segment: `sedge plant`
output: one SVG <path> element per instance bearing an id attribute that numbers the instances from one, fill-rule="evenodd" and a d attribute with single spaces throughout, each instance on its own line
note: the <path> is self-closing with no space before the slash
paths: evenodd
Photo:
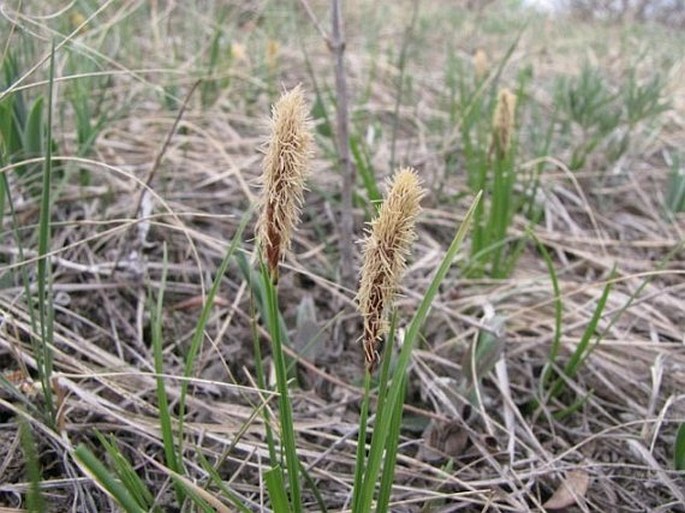
<path id="1" fill-rule="evenodd" d="M 53 90 L 55 71 L 54 46 L 50 54 L 47 94 L 47 101 L 40 95 L 34 102 L 30 110 L 26 110 L 24 96 L 13 88 L 19 74 L 16 61 L 8 55 L 3 65 L 7 87 L 0 96 L 0 167 L 8 169 L 14 168 L 28 195 L 35 199 L 39 206 L 35 283 L 32 283 L 28 266 L 22 265 L 20 278 L 22 282 L 31 326 L 30 340 L 43 399 L 39 410 L 47 425 L 54 429 L 58 428 L 58 406 L 52 384 L 53 366 L 54 313 L 52 282 L 52 267 L 49 260 L 52 226 L 52 206 L 56 200 L 54 182 L 56 171 L 53 161 Z M 25 245 L 20 235 L 20 225 L 7 173 L 3 172 L 0 176 L 0 203 L 3 217 L 6 204 L 11 218 L 12 233 L 15 239 L 20 260 L 26 261 Z M 2 382 L 6 388 L 8 383 Z"/>
<path id="2" fill-rule="evenodd" d="M 471 244 L 471 260 L 464 274 L 477 278 L 487 275 L 496 278 L 505 278 L 510 274 L 522 250 L 522 244 L 511 237 L 509 229 L 516 213 L 524 213 L 533 223 L 538 215 L 533 207 L 537 180 L 536 176 L 527 180 L 517 171 L 518 143 L 517 118 L 526 94 L 526 73 L 520 73 L 517 87 L 513 90 L 500 86 L 500 77 L 520 39 L 520 34 L 512 43 L 505 55 L 496 66 L 491 66 L 483 49 L 476 52 L 471 63 L 472 75 L 468 77 L 467 69 L 459 59 L 451 57 L 447 65 L 446 83 L 448 94 L 446 105 L 450 123 L 458 126 L 462 148 L 461 152 L 447 151 L 445 163 L 445 178 L 452 170 L 465 168 L 468 186 L 474 194 L 483 191 L 484 201 L 480 202 L 474 215 L 474 229 Z"/>
<path id="3" fill-rule="evenodd" d="M 393 299 L 400 284 L 410 250 L 415 237 L 414 226 L 420 210 L 420 201 L 424 194 L 420 181 L 414 170 L 406 168 L 398 171 L 389 184 L 387 196 L 377 216 L 371 223 L 364 245 L 360 284 L 357 300 L 364 325 L 362 342 L 366 364 L 364 387 L 365 393 L 361 409 L 352 506 L 352 512 L 359 513 L 371 511 L 375 499 L 375 510 L 380 513 L 388 511 L 399 442 L 407 370 L 412 350 L 439 287 L 452 264 L 464 238 L 480 196 L 478 195 L 457 232 L 415 314 L 403 339 L 400 353 L 391 373 L 389 356 L 395 335 L 395 321 L 389 321 Z M 380 365 L 380 371 L 376 417 L 368 454 L 365 446 L 371 387 L 371 374 Z M 386 338 L 385 350 L 381 349 Z"/>
<path id="4" fill-rule="evenodd" d="M 477 276 L 487 273 L 495 278 L 505 278 L 513 266 L 516 255 L 507 239 L 507 233 L 517 206 L 515 191 L 516 180 L 515 157 L 516 149 L 515 140 L 517 95 L 507 88 L 503 88 L 498 92 L 490 127 L 490 142 L 487 148 L 481 142 L 478 148 L 473 148 L 467 161 L 472 168 L 469 174 L 471 185 L 474 189 L 488 191 L 489 201 L 480 204 L 475 215 L 475 223 L 471 251 L 472 260 L 470 274 Z"/>
<path id="5" fill-rule="evenodd" d="M 279 402 L 280 436 L 288 482 L 288 495 L 284 493 L 285 477 L 278 459 L 273 459 L 276 453 L 272 436 L 267 432 L 272 463 L 272 468 L 267 475 L 266 483 L 276 511 L 302 512 L 300 484 L 300 466 L 297 455 L 292 408 L 288 387 L 288 374 L 283 345 L 285 337 L 279 314 L 277 287 L 279 276 L 279 266 L 291 244 L 292 235 L 300 217 L 300 210 L 304 200 L 305 183 L 313 150 L 313 137 L 308 107 L 302 90 L 299 86 L 282 95 L 273 107 L 269 136 L 263 161 L 262 190 L 259 205 L 260 214 L 256 226 L 257 242 L 261 258 L 261 278 L 264 294 L 265 322 L 271 338 L 271 345 Z M 259 387 L 266 388 L 258 341 L 255 340 L 256 363 Z M 269 424 L 266 417 L 267 430 Z"/>

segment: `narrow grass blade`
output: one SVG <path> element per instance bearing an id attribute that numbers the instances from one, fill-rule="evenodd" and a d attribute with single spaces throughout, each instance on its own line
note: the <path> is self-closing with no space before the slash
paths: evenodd
<path id="1" fill-rule="evenodd" d="M 155 307 L 152 309 L 151 330 L 152 345 L 156 380 L 156 388 L 160 426 L 165 456 L 165 461 L 168 467 L 175 472 L 180 474 L 182 470 L 177 456 L 172 425 L 172 414 L 169 407 L 167 394 L 165 390 L 162 339 L 163 301 L 167 275 L 167 247 L 163 245 L 163 266 L 160 286 Z M 181 486 L 175 486 L 178 504 L 182 504 L 185 498 Z"/>
<path id="2" fill-rule="evenodd" d="M 226 11 L 222 10 L 217 20 L 216 27 L 210 43 L 208 63 L 207 64 L 206 77 L 202 80 L 200 92 L 201 104 L 206 108 L 210 106 L 216 99 L 219 88 L 219 79 L 213 76 L 216 70 L 220 55 L 222 55 L 221 48 L 221 40 L 224 34 Z M 232 53 L 228 51 L 226 67 L 230 68 Z"/>
<path id="3" fill-rule="evenodd" d="M 47 254 L 49 250 L 51 236 L 52 174 L 52 116 L 53 112 L 52 103 L 54 75 L 54 41 L 53 43 L 50 64 L 48 87 L 46 141 L 43 145 L 45 151 L 39 221 L 37 275 L 37 285 L 41 339 L 36 343 L 38 350 L 35 355 L 38 362 L 38 370 L 42 386 L 47 412 L 51 422 L 54 427 L 56 413 L 52 394 L 51 379 L 52 371 L 53 311 L 53 303 L 50 296 L 51 290 L 50 284 L 52 280 Z"/>
<path id="4" fill-rule="evenodd" d="M 270 274 L 262 264 L 261 272 L 265 294 L 265 300 L 268 314 L 266 318 L 267 326 L 271 337 L 272 349 L 272 355 L 276 372 L 277 390 L 279 394 L 279 407 L 281 431 L 280 435 L 285 454 L 285 460 L 288 476 L 291 506 L 294 512 L 301 512 L 301 502 L 299 476 L 299 467 L 292 412 L 292 407 L 289 396 L 287 370 L 283 348 L 282 333 L 279 314 L 277 291 L 271 280 Z"/>
<path id="5" fill-rule="evenodd" d="M 140 507 L 128 490 L 116 479 L 102 463 L 87 447 L 81 444 L 75 449 L 74 454 L 76 460 L 80 463 L 83 470 L 90 474 L 96 483 L 116 500 L 126 513 L 145 513 L 144 509 Z"/>
<path id="6" fill-rule="evenodd" d="M 361 411 L 356 463 L 355 468 L 355 486 L 353 492 L 353 511 L 358 511 L 362 500 L 365 480 L 368 476 L 368 472 L 364 473 L 365 465 L 366 426 L 368 417 L 369 400 L 371 392 L 371 376 L 369 372 L 365 372 L 364 400 Z M 387 339 L 384 344 L 381 367 L 379 374 L 375 426 L 380 425 L 384 416 L 389 413 L 385 405 L 389 388 L 390 372 L 390 358 L 395 339 L 397 315 L 393 313 L 388 331 Z M 385 439 L 382 433 L 374 428 L 369 450 L 368 460 L 381 460 L 386 447 Z"/>
<path id="7" fill-rule="evenodd" d="M 26 467 L 26 472 L 29 482 L 29 488 L 26 497 L 26 504 L 29 512 L 36 513 L 41 513 L 47 510 L 45 500 L 41 492 L 41 486 L 42 476 L 36 444 L 31 432 L 30 426 L 26 420 L 21 417 L 20 426 L 20 439 Z"/>
<path id="8" fill-rule="evenodd" d="M 380 483 L 379 495 L 376 508 L 376 513 L 385 513 L 389 511 L 389 504 L 394 478 L 395 467 L 397 458 L 400 432 L 402 421 L 403 407 L 406 388 L 406 374 L 400 377 L 400 382 L 396 385 L 401 391 L 398 402 L 392 412 L 390 423 L 390 428 L 386 442 L 385 449 L 385 457 Z"/>
<path id="9" fill-rule="evenodd" d="M 352 511 L 359 511 L 359 503 L 364 480 L 364 471 L 366 458 L 366 445 L 367 427 L 370 398 L 371 378 L 371 374 L 366 371 L 364 379 L 364 394 L 361 406 L 357 441 L 356 458 L 354 480 L 352 504 Z"/>
<path id="10" fill-rule="evenodd" d="M 675 169 L 675 168 L 670 172 L 666 194 L 665 204 L 668 210 L 672 213 L 676 213 L 685 211 L 685 168 Z"/>
<path id="11" fill-rule="evenodd" d="M 259 335 L 257 331 L 256 312 L 255 302 L 263 306 L 262 299 L 265 295 L 260 285 L 261 281 L 258 276 L 253 270 L 242 252 L 238 252 L 236 257 L 239 267 L 251 290 L 250 303 L 251 334 L 253 342 L 253 349 L 257 381 L 257 385 L 263 390 L 267 390 Z M 271 426 L 269 409 L 265 407 L 262 411 L 264 422 L 267 444 L 272 465 L 276 465 L 278 461 L 273 433 Z"/>
<path id="12" fill-rule="evenodd" d="M 2 181 L 5 191 L 11 219 L 12 232 L 17 249 L 19 258 L 21 262 L 25 262 L 26 258 L 20 235 L 20 224 L 15 207 L 6 173 L 0 173 L 0 177 Z M 32 297 L 30 276 L 26 265 L 22 265 L 19 271 L 21 275 L 21 279 L 23 286 L 24 297 L 27 298 L 26 305 L 32 333 L 36 334 L 40 332 L 39 328 L 36 310 Z M 42 352 L 42 347 L 37 336 L 32 336 L 31 341 L 32 349 L 36 359 L 38 370 L 42 368 L 40 364 Z M 34 410 L 34 416 L 45 416 L 45 412 L 39 410 L 34 405 L 32 401 L 28 401 L 23 395 L 18 393 L 18 397 L 22 399 L 25 403 L 28 411 Z M 48 414 L 47 422 L 50 423 L 52 417 Z"/>
<path id="13" fill-rule="evenodd" d="M 530 229 L 528 233 L 535 241 L 548 269 L 554 293 L 555 320 L 554 327 L 554 334 L 548 357 L 549 365 L 543 372 L 541 383 L 545 387 L 548 383 L 550 379 L 552 368 L 551 366 L 555 364 L 561 347 L 562 318 L 563 308 L 561 293 L 554 265 L 549 253 L 545 247 Z"/>
<path id="14" fill-rule="evenodd" d="M 674 446 L 674 466 L 677 471 L 685 471 L 685 423 L 681 423 L 677 432 L 675 441 Z"/>
<path id="15" fill-rule="evenodd" d="M 252 292 L 250 305 L 251 311 L 251 333 L 253 341 L 253 346 L 257 384 L 262 390 L 266 390 L 267 388 L 259 335 L 257 332 L 257 327 L 255 311 L 255 298 L 262 306 L 262 310 L 266 309 L 262 303 L 263 299 L 266 295 L 264 288 L 258 274 L 252 270 L 243 253 L 238 253 L 236 258 Z M 265 431 L 270 460 L 273 466 L 272 471 L 282 474 L 277 478 L 282 482 L 284 482 L 283 470 L 281 464 L 283 459 L 278 457 L 276 447 L 275 439 L 271 423 L 271 417 L 269 409 L 265 407 L 261 409 L 264 421 Z M 262 318 L 266 318 L 265 313 Z"/>
<path id="16" fill-rule="evenodd" d="M 6 205 L 6 202 L 9 196 L 9 187 L 7 182 L 6 173 L 0 173 L 0 227 L 4 227 L 4 217 Z M 2 151 L 2 142 L 0 139 L 0 169 L 3 165 L 3 160 L 4 162 Z M 0 272 L 0 280 L 5 273 L 6 272 Z M 2 114 L 0 111 L 0 117 Z M 0 137 L 2 137 L 1 132 Z"/>
<path id="17" fill-rule="evenodd" d="M 685 211 L 685 166 L 682 160 L 680 153 L 675 153 L 672 157 L 671 167 L 666 185 L 665 196 L 665 206 L 672 215 L 679 212 Z"/>
<path id="18" fill-rule="evenodd" d="M 0 158 L 0 165 L 5 165 L 5 160 L 4 159 L 12 153 L 12 137 L 13 127 L 12 104 L 13 96 L 11 95 L 0 102 Z"/>
<path id="19" fill-rule="evenodd" d="M 149 510 L 154 502 L 154 497 L 150 491 L 145 485 L 131 464 L 120 451 L 116 444 L 114 436 L 110 436 L 109 440 L 99 432 L 97 430 L 95 434 L 111 459 L 114 469 L 126 490 L 131 494 L 136 502 L 144 509 Z M 151 511 L 159 512 L 159 508 L 155 508 Z"/>
<path id="20" fill-rule="evenodd" d="M 387 338 L 384 344 L 382 358 L 382 364 L 379 372 L 376 423 L 380 422 L 380 419 L 388 412 L 384 406 L 387 399 L 388 391 L 391 385 L 391 379 L 390 364 L 392 352 L 395 342 L 395 338 L 397 326 L 397 313 L 393 312 L 390 321 Z M 374 446 L 374 441 L 372 438 L 372 451 Z M 379 448 L 383 449 L 382 444 Z"/>
<path id="21" fill-rule="evenodd" d="M 267 319 L 269 313 L 265 298 L 266 294 L 260 273 L 254 270 L 249 264 L 243 254 L 239 253 L 236 257 L 239 267 L 244 277 L 251 287 L 252 295 L 259 313 L 263 319 Z M 286 325 L 282 315 L 279 310 L 278 315 L 278 322 L 280 326 L 282 341 L 284 346 L 291 347 Z M 289 380 L 298 379 L 295 370 L 296 360 L 285 355 Z M 260 354 L 258 361 L 261 361 L 261 349 L 255 346 L 255 355 Z M 265 390 L 268 388 L 258 383 L 261 388 Z M 253 340 L 258 340 L 258 337 Z"/>
<path id="22" fill-rule="evenodd" d="M 211 483 L 215 485 L 239 512 L 244 513 L 252 513 L 251 510 L 244 505 L 244 501 L 234 492 L 230 489 L 211 463 L 207 459 L 199 449 L 197 455 L 199 463 L 208 475 Z"/>
<path id="23" fill-rule="evenodd" d="M 215 499 L 207 492 L 179 474 L 173 473 L 170 475 L 176 487 L 183 489 L 183 495 L 187 496 L 197 509 L 194 511 L 201 511 L 205 513 L 230 513 L 230 510 L 224 506 L 219 501 Z"/>
<path id="24" fill-rule="evenodd" d="M 303 462 L 298 461 L 300 468 L 300 472 L 304 480 L 307 487 L 313 494 L 320 512 L 323 513 L 327 513 L 328 511 L 323 497 L 316 485 L 316 483 L 307 469 L 302 463 Z"/>
<path id="25" fill-rule="evenodd" d="M 145 456 L 148 462 L 161 470 L 171 478 L 177 486 L 182 487 L 184 491 L 184 495 L 200 510 L 209 513 L 232 513 L 232 510 L 225 505 L 216 497 L 204 489 L 188 478 L 169 469 L 150 457 Z M 188 511 L 197 511 L 197 509 L 187 508 Z M 186 509 L 178 507 L 180 511 L 185 511 Z"/>
<path id="26" fill-rule="evenodd" d="M 350 148 L 355 164 L 357 170 L 362 180 L 369 201 L 374 205 L 379 206 L 382 200 L 382 196 L 380 192 L 370 158 L 367 153 L 359 136 L 355 135 L 350 138 Z M 374 217 L 372 214 L 370 217 Z"/>
<path id="27" fill-rule="evenodd" d="M 315 101 L 312 107 L 311 115 L 316 123 L 316 130 L 321 136 L 332 139 L 333 135 L 333 131 L 331 121 L 328 115 L 321 91 L 315 86 Z M 313 76 L 313 71 L 311 75 Z"/>
<path id="28" fill-rule="evenodd" d="M 44 137 L 44 123 L 43 119 L 44 97 L 40 96 L 34 102 L 29 113 L 24 133 L 24 145 L 27 156 L 32 157 L 42 155 L 45 146 Z"/>
<path id="29" fill-rule="evenodd" d="M 285 484 L 283 480 L 283 474 L 281 469 L 277 467 L 273 467 L 265 473 L 264 476 L 271 503 L 272 510 L 276 513 L 291 513 L 290 505 L 285 490 Z"/>
<path id="30" fill-rule="evenodd" d="M 612 287 L 615 274 L 615 268 L 611 273 L 608 281 L 599 300 L 592 317 L 572 357 L 564 368 L 564 372 L 567 376 L 572 377 L 577 373 L 579 367 L 589 355 L 589 352 L 593 349 L 589 346 L 591 337 L 596 333 L 598 324 L 606 304 L 610 292 Z"/>
<path id="31" fill-rule="evenodd" d="M 656 276 L 675 258 L 676 258 L 685 247 L 685 239 L 682 239 L 679 243 L 673 246 L 661 260 L 659 260 L 652 273 L 647 274 L 640 284 L 628 298 L 622 307 L 617 310 L 599 337 L 604 337 L 630 307 L 640 296 L 642 292 L 653 279 Z"/>
<path id="32" fill-rule="evenodd" d="M 45 101 L 43 96 L 39 96 L 34 102 L 30 109 L 24 130 L 23 137 L 23 151 L 20 157 L 27 158 L 35 158 L 44 156 L 44 150 L 50 143 L 50 139 L 44 142 L 45 134 L 44 107 Z M 37 197 L 41 194 L 40 185 L 40 179 L 41 175 L 40 164 L 30 164 L 17 169 L 17 172 L 22 179 L 26 189 L 31 197 Z"/>
<path id="33" fill-rule="evenodd" d="M 589 392 L 575 399 L 569 406 L 562 409 L 553 413 L 554 420 L 561 422 L 566 418 L 571 415 L 581 410 L 582 407 L 586 405 L 592 396 L 594 390 L 590 390 Z"/>
<path id="34" fill-rule="evenodd" d="M 16 92 L 5 97 L 0 103 L 0 134 L 2 147 L 4 154 L 4 162 L 0 162 L 3 165 L 22 158 L 23 149 L 22 132 L 24 125 L 22 109 L 23 101 L 21 94 Z M 21 165 L 18 169 L 19 174 L 23 167 Z M 8 64 L 6 59 L 5 64 Z"/>
<path id="35" fill-rule="evenodd" d="M 611 273 L 608 281 L 599 300 L 591 318 L 574 352 L 564 368 L 563 373 L 568 378 L 573 378 L 582 364 L 591 352 L 594 346 L 590 347 L 590 340 L 597 331 L 597 327 L 608 298 L 612 286 L 615 273 L 615 268 Z M 557 378 L 551 386 L 548 396 L 550 398 L 556 397 L 563 391 L 565 383 L 562 376 L 557 376 Z M 601 335 L 596 338 L 601 339 Z"/>

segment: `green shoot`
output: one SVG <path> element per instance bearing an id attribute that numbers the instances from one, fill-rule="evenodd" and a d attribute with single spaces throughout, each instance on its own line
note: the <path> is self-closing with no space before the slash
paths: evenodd
<path id="1" fill-rule="evenodd" d="M 35 440 L 32 435 L 30 426 L 26 420 L 21 417 L 20 428 L 20 435 L 22 450 L 24 454 L 24 461 L 26 462 L 27 476 L 29 480 L 29 488 L 26 497 L 26 504 L 29 512 L 41 513 L 46 511 L 46 503 L 41 491 L 42 473 L 37 449 Z"/>
<path id="2" fill-rule="evenodd" d="M 674 213 L 685 212 L 685 167 L 682 166 L 680 157 L 676 154 L 673 159 L 666 187 L 666 196 L 665 203 L 666 207 L 670 213 Z"/>
<path id="3" fill-rule="evenodd" d="M 595 344 L 590 345 L 591 338 L 598 332 L 598 325 L 607 302 L 615 274 L 615 270 L 612 271 L 594 311 L 592 316 L 576 348 L 571 357 L 564 367 L 563 372 L 563 376 L 557 376 L 556 380 L 549 386 L 548 398 L 555 398 L 564 390 L 565 382 L 564 378 L 573 378 L 592 351 L 600 339 L 601 335 L 597 337 Z"/>
<path id="4" fill-rule="evenodd" d="M 81 466 L 84 471 L 91 475 L 94 481 L 116 500 L 126 513 L 145 513 L 146 509 L 140 506 L 136 500 L 127 489 L 85 445 L 79 445 L 74 452 L 75 459 Z"/>
<path id="5" fill-rule="evenodd" d="M 678 471 L 685 471 L 685 423 L 681 423 L 678 429 L 675 440 L 674 447 L 674 468 Z"/>
<path id="6" fill-rule="evenodd" d="M 288 376 L 285 355 L 283 349 L 283 340 L 278 305 L 277 290 L 272 281 L 270 272 L 262 267 L 262 283 L 265 294 L 266 312 L 266 324 L 271 337 L 272 349 L 272 355 L 276 372 L 277 390 L 279 394 L 279 407 L 281 431 L 280 435 L 285 455 L 285 461 L 288 477 L 290 496 L 290 504 L 294 513 L 302 511 L 300 491 L 299 472 L 300 468 L 297 456 L 297 450 L 291 405 L 288 387 Z"/>
<path id="7" fill-rule="evenodd" d="M 111 463 L 121 483 L 139 506 L 147 511 L 160 512 L 159 508 L 153 506 L 155 499 L 153 495 L 146 486 L 133 467 L 117 447 L 115 437 L 111 434 L 109 439 L 96 431 L 95 433 L 100 443 L 105 449 L 112 463 Z"/>
<path id="8" fill-rule="evenodd" d="M 165 244 L 163 250 L 163 267 L 160 287 L 155 308 L 152 310 L 151 331 L 152 345 L 156 378 L 156 388 L 158 404 L 160 427 L 164 449 L 166 463 L 170 469 L 177 473 L 181 473 L 181 466 L 176 451 L 172 426 L 172 414 L 170 410 L 164 381 L 163 348 L 163 336 L 162 332 L 163 314 L 163 302 L 167 273 L 167 250 Z M 181 486 L 176 485 L 176 494 L 178 503 L 182 504 L 184 499 L 183 490 Z"/>
<path id="9" fill-rule="evenodd" d="M 37 286 L 40 332 L 40 339 L 35 341 L 34 345 L 40 379 L 42 386 L 46 407 L 51 423 L 55 427 L 56 411 L 53 398 L 51 382 L 53 367 L 52 342 L 53 344 L 54 315 L 51 286 L 52 282 L 52 276 L 47 255 L 50 249 L 51 228 L 52 186 L 52 122 L 52 105 L 54 74 L 54 41 L 50 59 L 50 69 L 48 87 L 47 125 L 45 136 L 47 142 L 42 145 L 45 151 L 44 160 L 42 189 L 39 220 L 37 275 Z"/>
<path id="10" fill-rule="evenodd" d="M 271 507 L 275 513 L 290 513 L 293 511 L 285 491 L 286 487 L 283 478 L 283 473 L 279 466 L 275 466 L 264 473 L 264 477 L 271 502 Z"/>

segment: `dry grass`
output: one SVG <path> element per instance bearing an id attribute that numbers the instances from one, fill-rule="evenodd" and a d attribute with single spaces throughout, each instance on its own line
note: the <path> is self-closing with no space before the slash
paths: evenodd
<path id="1" fill-rule="evenodd" d="M 534 232 L 553 256 L 563 300 L 562 363 L 572 353 L 615 266 L 614 285 L 598 328 L 605 334 L 568 388 L 587 400 L 561 421 L 552 414 L 559 402 L 530 412 L 554 335 L 553 290 L 545 264 L 533 244 L 528 244 L 511 278 L 468 280 L 455 270 L 444 284 L 413 360 L 391 511 L 537 511 L 570 471 L 580 469 L 590 477 L 589 489 L 574 511 L 685 511 L 685 478 L 672 470 L 674 431 L 685 418 L 685 218 L 665 219 L 662 205 L 667 172 L 662 152 L 685 147 L 685 94 L 681 35 L 644 30 L 637 36 L 623 29 L 533 18 L 503 72 L 503 83 L 515 84 L 517 71 L 530 64 L 534 71 L 533 99 L 551 113 L 550 81 L 560 73 L 579 69 L 584 56 L 605 67 L 607 76 L 620 81 L 633 56 L 644 50 L 639 73 L 670 62 L 670 92 L 675 107 L 641 133 L 627 153 L 607 170 L 601 155 L 576 173 L 566 169 L 567 154 L 552 155 L 542 179 L 543 222 Z M 204 106 L 194 94 L 148 188 L 145 182 L 174 122 L 185 92 L 206 73 L 219 3 L 109 1 L 86 29 L 74 34 L 57 59 L 56 107 L 58 156 L 66 168 L 53 209 L 52 259 L 54 280 L 56 387 L 63 392 L 63 430 L 57 435 L 34 418 L 30 421 L 38 444 L 49 511 L 115 511 L 113 503 L 73 463 L 69 453 L 78 442 L 94 443 L 93 429 L 112 434 L 167 511 L 174 511 L 169 476 L 149 460 L 162 457 L 149 322 L 150 301 L 161 283 L 163 243 L 168 251 L 164 336 L 168 394 L 177 401 L 186 350 L 209 282 L 245 210 L 255 202 L 262 155 L 258 151 L 270 105 L 282 88 L 302 83 L 313 99 L 314 84 L 304 61 L 303 47 L 330 111 L 333 70 L 326 48 L 303 14 L 271 1 L 226 10 L 218 67 L 212 70 L 220 85 Z M 411 13 L 408 1 L 395 8 L 359 0 L 347 4 L 349 85 L 352 93 L 352 124 L 373 139 L 373 162 L 380 175 L 389 175 L 391 128 L 397 122 L 397 159 L 418 169 L 428 191 L 400 301 L 400 325 L 415 308 L 466 206 L 459 195 L 468 192 L 462 172 L 442 176 L 446 155 L 459 150 L 458 129 L 434 130 L 432 124 L 450 119 L 441 104 L 448 39 L 465 62 L 480 47 L 492 63 L 501 61 L 523 19 L 499 12 L 497 2 L 474 14 L 445 2 L 423 2 L 407 66 L 412 85 L 394 118 L 398 53 Z M 357 342 L 363 324 L 354 310 L 355 283 L 335 283 L 337 233 L 334 214 L 338 191 L 330 139 L 318 135 L 324 150 L 317 153 L 301 225 L 281 273 L 280 296 L 292 340 L 316 340 L 298 366 L 303 388 L 292 392 L 300 455 L 332 512 L 346 509 L 350 498 L 363 355 Z M 251 339 L 253 308 L 248 285 L 236 265 L 225 275 L 193 376 L 188 402 L 186 463 L 188 475 L 202 486 L 207 480 L 195 453 L 202 453 L 250 509 L 261 510 L 260 477 L 269 464 L 261 417 L 254 410 L 267 399 L 256 389 Z M 0 249 L 3 265 L 0 298 L 0 367 L 6 373 L 34 366 L 17 245 L 5 215 Z M 111 115 L 87 157 L 79 157 L 73 112 L 63 99 L 70 85 L 66 60 L 93 57 L 110 77 L 103 97 Z M 0 391 L 0 505 L 18 509 L 27 488 L 17 422 L 27 406 Z M 500 320 L 505 364 L 490 372 L 479 389 L 480 408 L 471 408 L 463 388 L 472 343 L 494 314 Z M 51 19 L 45 2 L 3 3 L 3 28 L 16 21 L 16 35 L 34 40 L 31 64 L 46 55 L 54 29 L 64 30 L 67 13 Z M 25 257 L 33 263 L 38 205 L 14 180 L 13 196 Z M 314 300 L 315 325 L 296 323 L 298 305 Z M 36 93 L 43 75 L 34 72 L 22 82 Z M 516 217 L 511 235 L 524 235 L 528 220 Z M 78 186 L 78 169 L 91 173 L 91 185 Z M 355 209 L 359 236 L 365 211 Z M 322 17 L 327 12 L 323 2 L 311 2 Z M 17 374 L 29 391 L 33 378 Z M 250 255 L 255 241 L 246 241 L 242 249 Z M 428 443 L 434 447 L 429 456 L 418 449 Z"/>

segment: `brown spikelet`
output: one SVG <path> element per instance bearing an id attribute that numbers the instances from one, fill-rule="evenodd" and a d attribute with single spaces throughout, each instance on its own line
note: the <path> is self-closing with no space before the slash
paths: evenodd
<path id="1" fill-rule="evenodd" d="M 517 99 L 516 95 L 506 88 L 499 91 L 492 122 L 492 134 L 493 138 L 491 151 L 495 151 L 500 160 L 504 158 L 511 146 L 512 137 L 514 132 L 516 103 Z"/>
<path id="2" fill-rule="evenodd" d="M 414 230 L 415 220 L 421 209 L 420 201 L 424 194 L 418 175 L 412 168 L 404 168 L 396 172 L 394 176 L 388 183 L 387 197 L 377 216 L 371 223 L 364 242 L 363 257 L 359 290 L 357 296 L 358 307 L 363 317 L 364 331 L 362 341 L 367 369 L 372 373 L 378 362 L 382 338 L 387 330 L 387 314 L 406 266 L 406 259 L 416 235 Z"/>
<path id="3" fill-rule="evenodd" d="M 270 73 L 276 73 L 278 65 L 278 59 L 280 52 L 280 47 L 278 41 L 270 38 L 267 42 L 265 56 L 267 67 Z"/>
<path id="4" fill-rule="evenodd" d="M 262 191 L 259 207 L 260 213 L 256 228 L 257 239 L 265 262 L 275 283 L 278 279 L 278 266 L 290 246 L 292 234 L 299 217 L 302 204 L 306 178 L 309 173 L 309 164 L 312 153 L 313 141 L 307 107 L 300 86 L 284 94 L 272 108 L 271 129 L 263 162 Z"/>
<path id="5" fill-rule="evenodd" d="M 480 47 L 475 53 L 473 57 L 473 62 L 475 77 L 477 82 L 480 82 L 484 79 L 488 72 L 489 65 L 487 53 Z"/>

